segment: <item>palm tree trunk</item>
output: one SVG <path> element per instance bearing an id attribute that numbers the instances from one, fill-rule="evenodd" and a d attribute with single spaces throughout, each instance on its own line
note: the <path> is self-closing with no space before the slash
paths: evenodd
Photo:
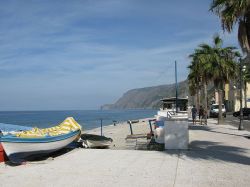
<path id="1" fill-rule="evenodd" d="M 197 93 L 195 93 L 194 98 L 194 105 L 197 106 L 198 98 L 197 97 Z"/>
<path id="2" fill-rule="evenodd" d="M 197 94 L 197 104 L 196 108 L 198 109 L 200 106 L 200 99 L 201 91 L 199 87 Z"/>
<path id="3" fill-rule="evenodd" d="M 207 83 L 205 83 L 204 86 L 204 94 L 205 100 L 204 105 L 205 119 L 205 124 L 207 124 L 207 120 L 208 110 L 207 111 L 208 107 L 207 105 L 208 101 L 207 87 Z"/>
<path id="4" fill-rule="evenodd" d="M 219 106 L 218 121 L 218 125 L 222 124 L 223 123 L 222 112 L 222 89 L 218 89 L 218 94 Z"/>
<path id="5" fill-rule="evenodd" d="M 247 105 L 247 83 L 248 82 L 244 81 L 244 106 L 246 109 Z"/>

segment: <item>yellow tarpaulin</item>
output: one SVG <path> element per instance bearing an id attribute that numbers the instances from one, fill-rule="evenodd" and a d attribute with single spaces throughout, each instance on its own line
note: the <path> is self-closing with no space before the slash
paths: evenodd
<path id="1" fill-rule="evenodd" d="M 19 137 L 26 138 L 24 137 L 31 138 L 36 138 L 48 136 L 55 136 L 59 135 L 66 134 L 72 131 L 81 130 L 81 126 L 75 121 L 73 117 L 68 117 L 60 124 L 56 126 L 49 128 L 42 129 L 36 128 L 36 127 L 30 130 L 26 131 L 24 131 L 16 133 L 16 136 Z"/>

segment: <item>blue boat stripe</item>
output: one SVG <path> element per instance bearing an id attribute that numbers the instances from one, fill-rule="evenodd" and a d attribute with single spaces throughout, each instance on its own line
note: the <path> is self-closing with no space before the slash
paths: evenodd
<path id="1" fill-rule="evenodd" d="M 0 136 L 0 142 L 7 142 L 24 143 L 42 143 L 51 142 L 60 141 L 66 139 L 67 139 L 74 136 L 78 134 L 80 134 L 81 131 L 79 130 L 65 134 L 56 136 L 49 136 L 40 138 L 23 138 L 12 136 L 7 136 L 9 135 L 4 136 Z"/>

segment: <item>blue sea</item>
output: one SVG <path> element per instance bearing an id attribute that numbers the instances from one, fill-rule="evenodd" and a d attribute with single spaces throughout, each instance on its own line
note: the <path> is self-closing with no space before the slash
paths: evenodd
<path id="1" fill-rule="evenodd" d="M 44 128 L 51 127 L 56 125 L 63 121 L 67 117 L 73 117 L 85 130 L 89 130 L 100 126 L 102 120 L 102 125 L 108 125 L 113 124 L 114 121 L 117 121 L 117 123 L 122 122 L 129 120 L 134 120 L 144 118 L 152 117 L 158 112 L 155 110 L 79 110 L 71 111 L 73 110 L 68 111 L 63 111 L 5 111 L 0 111 L 0 123 L 18 125 L 29 127 L 33 127 Z M 0 125 L 1 130 L 1 124 Z"/>

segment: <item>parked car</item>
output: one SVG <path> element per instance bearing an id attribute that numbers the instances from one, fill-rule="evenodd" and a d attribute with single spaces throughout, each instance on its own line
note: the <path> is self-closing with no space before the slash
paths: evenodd
<path id="1" fill-rule="evenodd" d="M 210 109 L 209 116 L 210 117 L 218 117 L 219 113 L 219 105 L 217 104 L 213 104 Z M 226 111 L 225 106 L 226 105 L 222 104 L 222 114 L 225 118 L 226 116 Z"/>
<path id="2" fill-rule="evenodd" d="M 247 117 L 250 118 L 250 108 L 242 108 L 243 112 L 243 117 Z M 234 118 L 235 117 L 239 117 L 240 115 L 240 111 L 237 111 L 233 113 Z"/>

